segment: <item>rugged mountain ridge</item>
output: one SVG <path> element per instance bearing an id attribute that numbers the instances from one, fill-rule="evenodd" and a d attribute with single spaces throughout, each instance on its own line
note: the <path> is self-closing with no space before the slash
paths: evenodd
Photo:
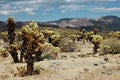
<path id="1" fill-rule="evenodd" d="M 91 18 L 63 18 L 55 21 L 43 22 L 38 22 L 38 25 L 41 27 L 51 27 L 64 28 L 68 28 L 81 29 L 92 30 L 96 28 L 102 31 L 104 30 L 105 31 L 120 31 L 120 17 L 114 16 L 105 16 L 97 19 Z M 24 25 L 28 23 L 26 20 L 26 22 L 18 21 L 16 23 L 17 28 L 20 28 Z M 2 30 L 6 30 L 6 22 L 0 21 L 0 27 Z"/>

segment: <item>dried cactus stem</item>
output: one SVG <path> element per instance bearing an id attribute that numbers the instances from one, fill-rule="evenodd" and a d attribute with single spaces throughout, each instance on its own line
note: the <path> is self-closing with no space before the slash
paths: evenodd
<path id="1" fill-rule="evenodd" d="M 32 75 L 32 74 L 34 67 L 34 60 L 31 53 L 30 55 L 29 53 L 28 57 L 27 66 L 27 73 L 28 75 Z"/>
<path id="2" fill-rule="evenodd" d="M 19 62 L 18 57 L 17 49 L 11 46 L 10 49 L 9 53 L 10 53 L 12 57 L 14 62 L 16 63 Z"/>
<path id="3" fill-rule="evenodd" d="M 22 40 L 23 40 L 21 48 L 20 61 L 21 62 L 23 62 L 23 58 L 25 58 L 26 61 L 27 48 L 28 42 L 26 41 L 28 41 L 26 37 L 25 39 L 25 35 L 24 33 Z"/>
<path id="4" fill-rule="evenodd" d="M 23 62 L 23 58 L 24 54 L 25 53 L 21 52 L 20 57 L 20 62 Z"/>
<path id="5" fill-rule="evenodd" d="M 27 73 L 28 75 L 32 75 L 32 73 L 34 69 L 34 59 L 32 55 L 33 54 L 32 50 L 33 51 L 32 45 L 33 41 L 30 40 L 30 41 L 27 48 L 27 56 L 26 54 L 27 58 Z"/>

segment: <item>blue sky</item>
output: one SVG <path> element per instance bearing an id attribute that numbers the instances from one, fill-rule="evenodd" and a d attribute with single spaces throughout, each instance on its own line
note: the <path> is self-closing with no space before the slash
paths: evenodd
<path id="1" fill-rule="evenodd" d="M 6 21 L 9 16 L 13 16 L 14 17 L 16 21 L 33 21 L 31 20 L 43 22 L 48 21 L 52 21 L 57 20 L 61 18 L 97 18 L 108 15 L 114 15 L 120 17 L 120 0 L 0 0 L 0 20 L 5 21 Z"/>

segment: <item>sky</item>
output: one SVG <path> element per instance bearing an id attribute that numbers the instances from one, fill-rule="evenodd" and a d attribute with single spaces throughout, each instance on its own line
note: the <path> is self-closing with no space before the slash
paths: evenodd
<path id="1" fill-rule="evenodd" d="M 57 20 L 61 18 L 98 18 L 109 15 L 114 15 L 120 17 L 120 0 L 0 0 L 0 21 L 7 21 L 8 17 L 14 17 L 16 21 L 37 21 L 41 22 L 52 21 Z"/>

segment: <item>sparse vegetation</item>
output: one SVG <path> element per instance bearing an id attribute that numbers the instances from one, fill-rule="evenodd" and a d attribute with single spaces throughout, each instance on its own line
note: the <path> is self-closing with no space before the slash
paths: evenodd
<path id="1" fill-rule="evenodd" d="M 120 54 L 120 40 L 119 40 L 116 38 L 111 38 L 104 40 L 101 45 L 100 47 L 101 51 L 105 54 Z"/>
<path id="2" fill-rule="evenodd" d="M 77 47 L 75 43 L 76 42 L 71 39 L 72 38 L 67 37 L 62 39 L 61 39 L 59 43 L 59 45 L 60 49 L 64 52 L 73 52 Z"/>
<path id="3" fill-rule="evenodd" d="M 98 53 L 102 54 L 102 52 L 106 56 L 108 56 L 108 54 L 116 54 L 116 55 L 120 54 L 120 33 L 119 31 L 106 33 L 107 34 L 101 33 L 104 35 L 99 34 L 98 31 L 99 30 L 87 31 L 84 29 L 80 31 L 81 30 L 66 29 L 58 28 L 39 28 L 38 24 L 35 22 L 33 21 L 29 23 L 25 25 L 21 28 L 17 30 L 10 30 L 3 32 L 2 31 L 0 36 L 2 41 L 1 43 L 0 41 L 0 57 L 2 57 L 0 60 L 0 61 L 4 61 L 1 63 L 7 68 L 9 68 L 5 66 L 8 66 L 7 62 L 5 62 L 8 57 L 8 60 L 12 60 L 13 58 L 14 63 L 10 63 L 9 61 L 9 67 L 17 68 L 17 71 L 16 71 L 14 76 L 23 77 L 28 75 L 29 76 L 38 74 L 40 74 L 36 76 L 44 76 L 44 72 L 43 70 L 46 69 L 45 71 L 50 70 L 48 69 L 53 70 L 55 69 L 55 73 L 58 70 L 61 74 L 61 72 L 66 70 L 69 68 L 73 69 L 73 67 L 68 67 L 69 65 L 71 66 L 83 65 L 83 61 L 82 62 L 81 57 L 83 60 L 88 58 L 92 61 L 88 61 L 88 63 L 92 62 L 93 58 L 96 60 L 94 57 L 96 57 L 100 56 L 99 59 L 102 58 L 103 60 L 104 56 L 104 55 L 94 54 L 92 52 L 97 53 L 99 48 L 100 48 L 101 52 Z M 99 64 L 93 62 L 93 66 L 97 66 L 102 63 L 101 61 Z M 109 62 L 109 58 L 105 57 L 104 61 Z M 86 68 L 82 69 L 86 72 L 89 72 L 89 69 Z M 67 59 L 65 63 L 62 61 L 65 59 Z M 79 62 L 80 62 L 81 59 L 81 64 L 75 64 Z M 47 75 L 51 78 L 51 72 L 50 75 L 49 75 L 45 73 Z M 119 63 L 119 61 L 115 60 L 116 63 Z M 66 64 L 67 60 L 70 64 Z M 26 67 L 22 65 L 26 63 Z M 8 73 L 12 73 L 13 70 L 11 69 L 12 70 Z M 68 66 L 64 68 L 64 66 L 65 65 L 67 65 Z M 103 66 L 104 69 L 106 69 L 106 67 Z M 16 36 L 14 35 L 13 37 L 13 34 L 16 34 Z M 71 65 L 71 63 L 75 63 L 73 64 Z M 44 65 L 45 66 L 41 65 L 42 64 L 44 64 Z M 10 32 L 13 31 L 13 33 Z M 8 37 L 8 38 L 6 37 L 7 35 Z M 48 64 L 46 65 L 44 63 Z M 62 63 L 64 64 L 64 65 L 63 66 Z M 4 70 L 7 71 L 7 70 L 8 69 Z M 6 45 L 9 44 L 11 45 Z M 10 54 L 11 56 L 8 55 Z M 37 64 L 38 66 L 35 65 Z"/>

